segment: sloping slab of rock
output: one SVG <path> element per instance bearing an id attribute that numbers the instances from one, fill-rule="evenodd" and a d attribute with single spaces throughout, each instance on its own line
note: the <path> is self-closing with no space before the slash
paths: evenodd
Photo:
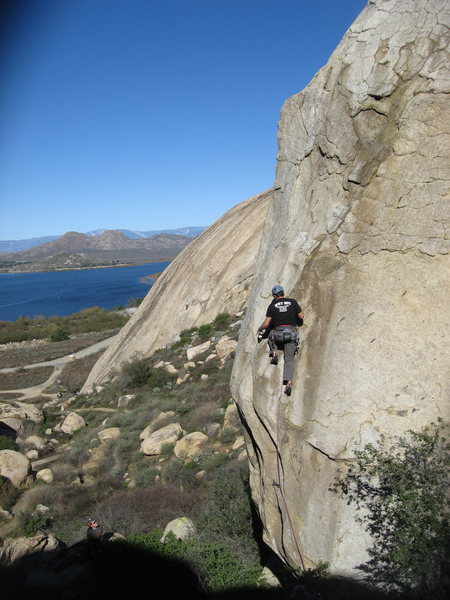
<path id="1" fill-rule="evenodd" d="M 141 451 L 148 455 L 156 455 L 161 454 L 162 447 L 166 444 L 172 444 L 176 442 L 183 433 L 180 423 L 172 423 L 156 431 L 142 441 L 141 446 Z"/>

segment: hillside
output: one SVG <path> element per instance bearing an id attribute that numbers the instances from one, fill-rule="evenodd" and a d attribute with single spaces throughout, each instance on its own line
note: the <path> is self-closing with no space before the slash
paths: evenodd
<path id="1" fill-rule="evenodd" d="M 180 235 L 161 233 L 148 238 L 131 239 L 118 231 L 105 231 L 99 235 L 91 236 L 75 232 L 69 232 L 57 239 L 18 253 L 4 253 L 0 255 L 0 263 L 4 265 L 4 270 L 21 270 L 54 269 L 59 268 L 65 257 L 69 268 L 85 267 L 101 265 L 126 264 L 140 262 L 170 261 L 193 240 L 189 237 Z"/>

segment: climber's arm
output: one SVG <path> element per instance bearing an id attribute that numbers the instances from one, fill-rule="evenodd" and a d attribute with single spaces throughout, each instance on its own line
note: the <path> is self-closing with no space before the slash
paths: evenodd
<path id="1" fill-rule="evenodd" d="M 257 333 L 262 330 L 267 329 L 271 321 L 271 317 L 266 316 L 264 321 L 263 322 L 259 327 L 257 331 Z"/>

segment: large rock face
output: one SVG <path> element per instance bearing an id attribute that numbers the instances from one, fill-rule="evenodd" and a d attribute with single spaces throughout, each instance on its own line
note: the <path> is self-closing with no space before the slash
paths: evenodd
<path id="1" fill-rule="evenodd" d="M 348 574 L 366 558 L 367 534 L 356 524 L 353 508 L 328 491 L 342 460 L 352 456 L 354 448 L 378 439 L 380 433 L 397 434 L 449 416 L 447 382 L 449 282 L 448 243 L 450 159 L 449 79 L 449 4 L 444 0 L 375 0 L 368 4 L 325 66 L 305 90 L 289 99 L 283 108 L 279 130 L 279 152 L 274 198 L 270 205 L 261 248 L 258 275 L 241 332 L 232 381 L 233 395 L 246 422 L 252 492 L 262 517 L 267 543 L 292 566 L 312 566 L 329 560 L 332 572 Z M 306 314 L 303 339 L 291 398 L 281 395 L 281 368 L 269 366 L 266 344 L 256 345 L 255 332 L 264 317 L 273 284 L 280 283 L 299 300 Z"/>
<path id="2" fill-rule="evenodd" d="M 176 340 L 180 331 L 210 322 L 221 312 L 233 313 L 242 310 L 247 305 L 255 271 L 256 258 L 268 205 L 272 192 L 268 191 L 242 202 L 229 211 L 190 244 L 172 263 L 158 279 L 133 317 L 121 331 L 115 343 L 111 345 L 95 366 L 82 391 L 87 392 L 91 390 L 94 383 L 99 383 L 110 377 L 112 372 L 137 354 L 150 355 L 156 350 Z"/>

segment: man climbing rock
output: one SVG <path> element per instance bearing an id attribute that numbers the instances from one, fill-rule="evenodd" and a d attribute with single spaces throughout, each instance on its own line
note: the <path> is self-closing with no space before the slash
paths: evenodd
<path id="1" fill-rule="evenodd" d="M 284 351 L 284 360 L 283 377 L 284 393 L 289 396 L 291 395 L 293 374 L 294 370 L 294 356 L 297 351 L 299 343 L 299 335 L 296 327 L 303 324 L 304 314 L 300 305 L 295 299 L 289 298 L 285 298 L 283 286 L 275 285 L 272 289 L 273 299 L 267 310 L 265 319 L 259 327 L 257 331 L 258 341 L 267 337 L 270 350 L 271 365 L 278 365 L 278 350 Z"/>

